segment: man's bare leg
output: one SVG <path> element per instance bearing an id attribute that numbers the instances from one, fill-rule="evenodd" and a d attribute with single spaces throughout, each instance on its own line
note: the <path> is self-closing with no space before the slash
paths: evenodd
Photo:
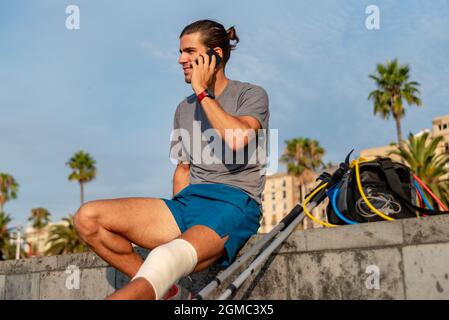
<path id="1" fill-rule="evenodd" d="M 198 258 L 198 263 L 194 270 L 196 272 L 203 270 L 209 266 L 224 254 L 224 245 L 228 238 L 228 236 L 222 238 L 213 230 L 205 226 L 198 225 L 189 229 L 179 237 L 189 242 L 196 250 Z M 106 298 L 109 300 L 120 300 L 143 299 L 147 299 L 154 300 L 156 295 L 152 286 L 148 281 L 142 278 L 137 278 L 129 283 L 125 286 L 108 297 Z"/>
<path id="2" fill-rule="evenodd" d="M 140 198 L 123 198 L 125 199 L 101 200 L 89 202 L 80 208 L 74 218 L 76 228 L 81 238 L 101 257 L 107 262 L 131 278 L 135 275 L 143 262 L 141 258 L 133 249 L 132 243 L 142 247 L 151 249 L 177 238 L 181 233 L 172 214 L 164 202 L 160 199 Z"/>

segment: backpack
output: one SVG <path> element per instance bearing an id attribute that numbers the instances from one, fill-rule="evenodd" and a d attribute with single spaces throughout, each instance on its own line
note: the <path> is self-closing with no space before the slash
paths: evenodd
<path id="1" fill-rule="evenodd" d="M 371 210 L 359 190 L 355 168 L 349 168 L 344 174 L 341 180 L 328 191 L 329 201 L 326 212 L 329 223 L 341 225 L 344 224 L 350 224 L 417 217 L 418 212 L 429 214 L 442 213 L 437 211 L 427 210 L 416 206 L 416 195 L 417 191 L 413 183 L 413 175 L 409 167 L 403 164 L 393 161 L 389 158 L 379 158 L 375 160 L 363 162 L 359 163 L 359 172 L 362 189 L 369 203 L 376 209 L 383 214 L 383 217 Z"/>

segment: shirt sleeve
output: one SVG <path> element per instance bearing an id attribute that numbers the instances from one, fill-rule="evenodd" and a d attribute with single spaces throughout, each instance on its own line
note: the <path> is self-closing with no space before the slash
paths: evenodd
<path id="1" fill-rule="evenodd" d="M 238 103 L 238 107 L 237 111 L 236 116 L 241 116 L 245 115 L 255 117 L 260 123 L 262 129 L 268 129 L 269 115 L 269 100 L 268 96 L 266 92 L 262 87 L 258 86 L 251 85 L 243 91 L 239 97 Z"/>

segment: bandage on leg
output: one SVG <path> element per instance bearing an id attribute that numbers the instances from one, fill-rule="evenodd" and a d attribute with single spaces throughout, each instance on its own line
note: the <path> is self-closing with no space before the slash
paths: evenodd
<path id="1" fill-rule="evenodd" d="M 197 263 L 197 254 L 195 249 L 188 241 L 181 239 L 176 239 L 172 241 L 157 247 L 151 251 L 139 270 L 132 280 L 141 277 L 146 279 L 153 286 L 156 296 L 156 300 L 160 299 L 170 288 L 173 284 L 193 271 Z"/>

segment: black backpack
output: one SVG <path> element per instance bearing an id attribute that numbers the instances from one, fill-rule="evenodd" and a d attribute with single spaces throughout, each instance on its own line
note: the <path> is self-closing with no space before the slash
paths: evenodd
<path id="1" fill-rule="evenodd" d="M 373 161 L 361 162 L 359 166 L 360 178 L 363 191 L 371 204 L 382 213 L 391 218 L 395 219 L 412 218 L 417 216 L 417 211 L 422 213 L 431 214 L 443 213 L 438 211 L 428 210 L 416 206 L 416 190 L 413 184 L 413 175 L 409 167 L 403 164 L 393 161 L 389 158 L 379 158 Z M 346 171 L 339 183 L 329 190 L 329 203 L 326 210 L 328 221 L 333 224 L 348 224 L 379 221 L 386 220 L 371 210 L 370 209 L 360 194 L 356 179 L 356 173 L 354 167 Z"/>

